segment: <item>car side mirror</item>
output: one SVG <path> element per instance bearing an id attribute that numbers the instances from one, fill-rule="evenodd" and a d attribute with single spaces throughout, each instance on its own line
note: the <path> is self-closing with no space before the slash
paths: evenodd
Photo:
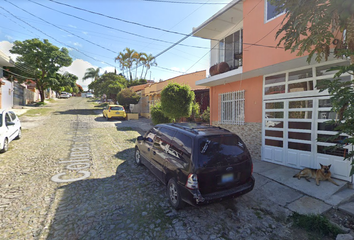
<path id="1" fill-rule="evenodd" d="M 14 126 L 16 124 L 13 122 L 7 122 L 6 125 L 9 126 Z"/>

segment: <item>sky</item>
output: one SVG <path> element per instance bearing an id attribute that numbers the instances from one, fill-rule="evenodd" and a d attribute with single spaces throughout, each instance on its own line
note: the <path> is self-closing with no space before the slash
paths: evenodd
<path id="1" fill-rule="evenodd" d="M 126 47 L 158 57 L 156 59 L 157 66 L 151 68 L 145 77 L 156 82 L 185 74 L 208 69 L 210 58 L 209 54 L 210 46 L 210 40 L 193 37 L 188 37 L 179 44 L 164 52 L 174 44 L 192 32 L 193 28 L 199 26 L 232 0 L 0 0 L 0 51 L 11 57 L 14 61 L 17 56 L 12 56 L 9 51 L 16 40 L 22 41 L 35 38 L 48 39 L 50 43 L 60 48 L 64 47 L 68 49 L 73 61 L 72 65 L 61 69 L 62 72 L 67 71 L 79 77 L 78 83 L 86 90 L 91 80 L 81 81 L 87 68 L 101 68 L 101 75 L 105 72 L 113 72 L 115 67 L 120 72 L 119 66 L 115 59 Z M 136 69 L 140 77 L 142 66 Z"/>

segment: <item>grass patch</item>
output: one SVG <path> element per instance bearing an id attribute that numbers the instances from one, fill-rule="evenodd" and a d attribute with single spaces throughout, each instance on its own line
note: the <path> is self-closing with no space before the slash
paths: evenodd
<path id="1" fill-rule="evenodd" d="M 304 215 L 296 213 L 292 214 L 291 218 L 296 226 L 305 230 L 308 232 L 310 232 L 324 236 L 335 237 L 339 234 L 345 233 L 340 229 L 340 228 L 333 224 L 325 217 L 321 215 L 313 215 L 315 214 L 308 215 Z"/>
<path id="2" fill-rule="evenodd" d="M 32 117 L 36 117 L 48 115 L 48 114 L 53 111 L 52 110 L 51 108 L 40 108 L 36 109 L 32 109 L 28 110 L 25 114 L 22 115 L 24 115 Z"/>
<path id="3" fill-rule="evenodd" d="M 36 102 L 34 106 L 36 106 L 37 107 L 46 105 L 46 103 L 44 102 Z"/>

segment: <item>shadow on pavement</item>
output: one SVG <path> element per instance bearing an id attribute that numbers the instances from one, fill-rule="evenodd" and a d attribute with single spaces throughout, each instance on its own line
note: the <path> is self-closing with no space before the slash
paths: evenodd
<path id="1" fill-rule="evenodd" d="M 61 115 L 91 115 L 96 115 L 95 111 L 98 111 L 94 109 L 69 109 L 71 110 L 61 111 L 56 111 L 52 114 Z"/>
<path id="2" fill-rule="evenodd" d="M 99 179 L 91 179 L 74 182 L 60 187 L 59 186 L 57 196 L 61 196 L 48 231 L 47 239 L 138 239 L 142 238 L 155 239 L 165 239 L 165 233 L 164 229 L 171 225 L 172 219 L 165 214 L 172 211 L 166 199 L 164 191 L 164 186 L 144 167 L 136 166 L 133 160 L 127 160 L 118 166 L 116 174 L 110 177 Z M 118 159 L 127 159 L 127 156 L 132 156 L 135 149 L 131 148 L 115 154 Z M 141 229 L 149 229 L 152 231 L 148 232 Z M 148 228 L 153 225 L 153 229 Z"/>

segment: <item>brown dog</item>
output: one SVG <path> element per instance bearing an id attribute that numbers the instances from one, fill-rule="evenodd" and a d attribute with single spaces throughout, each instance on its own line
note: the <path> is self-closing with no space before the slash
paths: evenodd
<path id="1" fill-rule="evenodd" d="M 319 181 L 322 181 L 327 180 L 338 186 L 339 186 L 331 177 L 331 173 L 329 169 L 330 169 L 331 165 L 326 166 L 321 164 L 321 169 L 316 169 L 306 168 L 302 170 L 298 173 L 293 176 L 295 178 L 296 176 L 299 180 L 302 176 L 303 177 L 308 181 L 311 181 L 308 179 L 312 178 L 315 178 L 316 180 L 316 185 L 319 186 Z"/>

